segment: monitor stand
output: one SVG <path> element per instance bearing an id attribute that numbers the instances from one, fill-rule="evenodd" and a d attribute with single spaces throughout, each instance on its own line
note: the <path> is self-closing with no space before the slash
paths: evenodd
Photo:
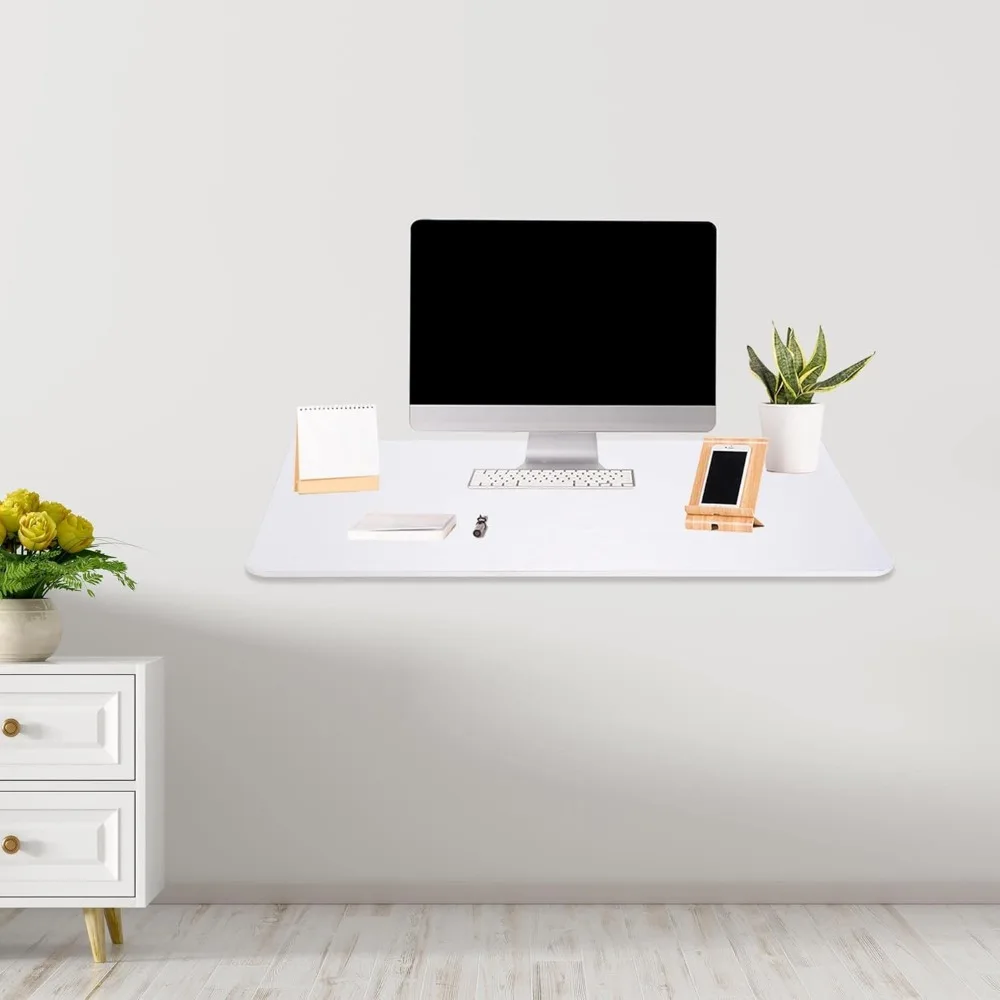
<path id="1" fill-rule="evenodd" d="M 597 435 L 593 432 L 529 432 L 527 444 L 526 458 L 520 469 L 588 469 L 599 470 L 604 468 L 598 460 Z"/>

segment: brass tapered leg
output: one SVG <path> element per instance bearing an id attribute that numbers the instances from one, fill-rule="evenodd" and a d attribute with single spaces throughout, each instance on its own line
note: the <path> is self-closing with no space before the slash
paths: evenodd
<path id="1" fill-rule="evenodd" d="M 112 942 L 117 945 L 123 944 L 123 939 L 122 914 L 120 908 L 105 908 L 104 913 L 110 937 Z"/>
<path id="2" fill-rule="evenodd" d="M 104 917 L 101 908 L 85 908 L 83 912 L 93 958 L 95 962 L 102 963 L 106 961 Z"/>

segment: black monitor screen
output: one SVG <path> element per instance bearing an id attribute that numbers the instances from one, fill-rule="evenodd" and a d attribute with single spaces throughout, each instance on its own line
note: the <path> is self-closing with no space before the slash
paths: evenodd
<path id="1" fill-rule="evenodd" d="M 419 220 L 411 226 L 410 404 L 523 405 L 715 405 L 716 229 L 708 222 L 590 222 Z"/>

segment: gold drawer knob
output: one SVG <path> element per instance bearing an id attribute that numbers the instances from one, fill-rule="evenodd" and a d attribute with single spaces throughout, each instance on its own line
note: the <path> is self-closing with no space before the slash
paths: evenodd
<path id="1" fill-rule="evenodd" d="M 20 848 L 20 843 L 19 838 L 13 835 L 7 835 L 2 842 L 2 849 L 6 854 L 11 855 L 16 854 Z"/>
<path id="2" fill-rule="evenodd" d="M 2 731 L 5 737 L 16 737 L 21 731 L 21 726 L 18 720 L 13 718 L 6 718 L 2 725 Z"/>

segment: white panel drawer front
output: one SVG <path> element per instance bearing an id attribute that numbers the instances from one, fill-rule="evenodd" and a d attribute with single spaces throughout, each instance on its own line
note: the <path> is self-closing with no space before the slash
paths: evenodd
<path id="1" fill-rule="evenodd" d="M 0 899 L 21 897 L 112 896 L 133 896 L 135 883 L 135 796 L 133 792 L 0 792 Z"/>
<path id="2" fill-rule="evenodd" d="M 0 675 L 0 781 L 19 780 L 133 780 L 135 776 L 134 750 L 135 738 L 135 684 L 133 675 L 65 675 L 41 674 Z"/>

